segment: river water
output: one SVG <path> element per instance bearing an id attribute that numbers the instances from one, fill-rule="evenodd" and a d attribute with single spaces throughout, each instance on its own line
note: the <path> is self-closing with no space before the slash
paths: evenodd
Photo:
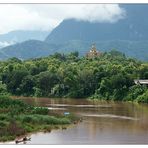
<path id="1" fill-rule="evenodd" d="M 83 99 L 60 99 L 38 98 L 23 98 L 23 100 L 29 103 L 34 104 L 38 106 L 44 106 L 49 108 L 53 112 L 60 112 L 62 113 L 67 112 L 74 113 L 80 115 L 84 118 L 83 122 L 70 126 L 65 130 L 53 130 L 49 133 L 43 133 L 39 132 L 31 135 L 31 141 L 28 141 L 27 144 L 148 144 L 148 104 L 138 104 L 122 102 L 108 102 L 94 101 L 90 101 Z M 13 142 L 9 142 L 12 144 Z"/>

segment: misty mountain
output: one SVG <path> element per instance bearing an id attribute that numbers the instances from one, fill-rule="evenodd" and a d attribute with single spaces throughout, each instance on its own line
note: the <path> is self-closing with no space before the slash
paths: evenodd
<path id="1" fill-rule="evenodd" d="M 126 10 L 126 14 L 125 18 L 118 21 L 119 22 L 111 23 L 104 22 L 100 23 L 92 23 L 84 21 L 79 21 L 72 19 L 65 20 L 49 34 L 45 41 L 49 43 L 61 43 L 72 40 L 78 40 L 95 42 L 96 41 L 119 40 L 123 40 L 138 41 L 148 40 L 148 28 L 147 30 L 148 23 L 148 19 L 147 15 L 148 11 L 148 5 L 136 5 L 131 4 L 133 5 L 120 5 L 121 7 L 122 8 Z"/>
<path id="2" fill-rule="evenodd" d="M 16 57 L 20 59 L 39 58 L 37 57 L 47 56 L 52 53 L 52 49 L 50 49 L 50 46 L 46 43 L 42 41 L 34 40 L 30 40 L 28 41 L 27 41 L 13 45 L 0 49 L 0 53 L 3 53 L 1 57 L 0 55 L 0 59 L 5 59 L 13 57 Z"/>
<path id="3" fill-rule="evenodd" d="M 146 41 L 137 41 L 119 40 L 110 40 L 106 41 L 97 41 L 95 42 L 96 46 L 99 51 L 104 52 L 109 51 L 113 49 L 117 50 L 126 54 L 126 56 L 136 58 L 140 60 L 148 61 L 148 40 Z M 76 51 L 79 51 L 80 56 L 84 56 L 90 50 L 92 43 L 91 41 L 73 40 L 69 41 L 68 41 L 62 44 L 58 44 L 58 45 L 55 49 L 54 47 L 53 53 L 55 53 L 55 51 L 61 53 L 68 53 Z"/>
<path id="4" fill-rule="evenodd" d="M 49 33 L 48 31 L 34 31 L 22 30 L 18 30 L 16 31 L 12 31 L 5 34 L 0 34 L 0 48 L 3 47 L 8 46 L 13 44 L 18 43 L 29 40 L 39 40 L 43 41 Z"/>
<path id="5" fill-rule="evenodd" d="M 148 10 L 148 5 L 144 4 L 140 5 L 141 4 L 120 4 L 121 7 L 126 10 L 126 14 L 125 18 L 113 23 L 92 23 L 85 21 L 80 21 L 72 19 L 65 20 L 49 33 L 45 41 L 27 41 L 17 44 L 0 49 L 0 53 L 3 53 L 0 57 L 1 59 L 5 59 L 8 57 L 17 57 L 23 59 L 33 58 L 36 57 L 45 56 L 56 52 L 65 53 L 69 53 L 73 51 L 79 51 L 80 55 L 85 55 L 89 50 L 92 43 L 96 43 L 97 48 L 101 51 L 107 51 L 113 49 L 119 50 L 129 56 L 137 58 L 141 60 L 148 60 L 148 28 L 147 30 L 148 22 L 148 16 L 147 18 Z"/>
<path id="6" fill-rule="evenodd" d="M 87 41 L 73 40 L 58 44 L 49 44 L 45 42 L 36 40 L 29 40 L 31 41 L 27 41 L 17 44 L 13 45 L 0 49 L 0 59 L 2 60 L 7 59 L 12 57 L 16 57 L 21 59 L 25 59 L 41 57 L 47 56 L 56 53 L 54 52 L 64 53 L 68 53 L 76 51 L 79 51 L 80 56 L 84 56 L 90 50 L 92 42 L 91 41 Z M 148 46 L 148 41 L 137 41 L 117 40 L 113 40 L 111 41 L 99 41 L 95 42 L 97 49 L 102 52 L 105 52 L 110 50 L 115 49 L 122 52 L 126 54 L 127 56 L 136 58 L 142 60 L 147 61 L 148 59 L 148 50 L 147 52 Z"/>

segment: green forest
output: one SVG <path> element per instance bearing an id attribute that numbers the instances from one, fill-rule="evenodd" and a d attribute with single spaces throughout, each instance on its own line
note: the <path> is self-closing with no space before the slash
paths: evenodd
<path id="1" fill-rule="evenodd" d="M 0 95 L 21 96 L 43 97 L 56 98 L 85 98 L 102 100 L 133 101 L 145 103 L 148 103 L 148 90 L 146 85 L 137 85 L 134 83 L 134 79 L 148 79 L 148 63 L 140 61 L 136 59 L 130 58 L 125 56 L 125 54 L 115 50 L 110 50 L 112 51 L 102 53 L 99 57 L 94 58 L 80 57 L 77 51 L 67 54 L 56 53 L 47 57 L 41 58 L 32 59 L 23 61 L 16 58 L 12 58 L 5 61 L 0 61 Z"/>

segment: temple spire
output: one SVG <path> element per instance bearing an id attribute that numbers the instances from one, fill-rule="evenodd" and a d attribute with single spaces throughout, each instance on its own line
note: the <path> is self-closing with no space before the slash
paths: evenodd
<path id="1" fill-rule="evenodd" d="M 100 56 L 102 54 L 98 51 L 97 51 L 95 43 L 93 43 L 89 52 L 89 54 L 88 52 L 86 56 L 89 58 L 92 58 Z"/>

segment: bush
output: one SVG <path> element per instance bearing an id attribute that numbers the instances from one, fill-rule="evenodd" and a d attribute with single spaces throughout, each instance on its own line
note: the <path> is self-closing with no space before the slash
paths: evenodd
<path id="1" fill-rule="evenodd" d="M 135 86 L 130 87 L 128 94 L 125 98 L 124 100 L 127 101 L 132 101 L 136 99 L 137 99 L 137 97 L 141 95 L 146 91 L 146 87 L 145 86 L 137 85 L 133 85 Z"/>
<path id="2" fill-rule="evenodd" d="M 6 86 L 7 88 L 6 84 L 2 84 L 2 81 L 0 81 L 0 95 L 4 95 L 8 94 L 7 90 Z"/>
<path id="3" fill-rule="evenodd" d="M 4 136 L 0 136 L 0 141 L 4 141 L 2 142 L 13 140 L 15 139 L 15 136 L 7 136 L 9 135 L 6 136 L 2 135 Z"/>
<path id="4" fill-rule="evenodd" d="M 33 109 L 32 113 L 35 114 L 47 115 L 49 111 L 48 108 L 42 107 L 37 107 Z"/>
<path id="5" fill-rule="evenodd" d="M 41 120 L 44 122 L 42 123 L 50 124 L 54 124 L 52 125 L 58 124 L 56 125 L 61 124 L 70 124 L 70 120 L 66 118 L 57 118 L 53 116 L 43 116 L 45 117 L 41 117 Z"/>
<path id="6" fill-rule="evenodd" d="M 32 122 L 34 118 L 32 118 L 32 116 L 27 115 L 23 117 L 22 116 L 22 120 L 21 118 L 22 122 L 31 123 Z"/>
<path id="7" fill-rule="evenodd" d="M 7 121 L 11 118 L 7 115 L 9 114 L 0 114 L 0 121 Z"/>
<path id="8" fill-rule="evenodd" d="M 8 122 L 4 121 L 1 121 L 0 119 L 0 128 L 5 127 L 8 125 Z"/>
<path id="9" fill-rule="evenodd" d="M 146 92 L 136 98 L 138 99 L 134 100 L 137 102 L 144 103 L 148 103 L 148 89 Z"/>
<path id="10" fill-rule="evenodd" d="M 8 122 L 0 121 L 0 141 L 3 141 L 14 140 L 16 136 L 19 136 L 25 134 L 25 131 L 20 124 L 13 120 L 12 120 Z"/>
<path id="11" fill-rule="evenodd" d="M 0 96 L 0 108 L 3 109 L 8 109 L 8 111 L 9 113 L 14 115 L 17 114 L 21 113 L 30 112 L 33 108 L 32 106 L 27 104 L 24 102 L 20 100 L 14 100 L 10 98 L 7 96 Z"/>
<path id="12" fill-rule="evenodd" d="M 24 123 L 32 123 L 37 125 L 38 124 L 48 124 L 51 125 L 49 124 L 54 125 L 58 124 L 56 125 L 61 124 L 70 124 L 70 120 L 66 118 L 57 118 L 53 116 L 43 115 L 45 116 L 41 115 L 37 115 L 33 114 L 35 115 L 24 115 L 20 117 L 20 118 L 23 124 Z"/>

